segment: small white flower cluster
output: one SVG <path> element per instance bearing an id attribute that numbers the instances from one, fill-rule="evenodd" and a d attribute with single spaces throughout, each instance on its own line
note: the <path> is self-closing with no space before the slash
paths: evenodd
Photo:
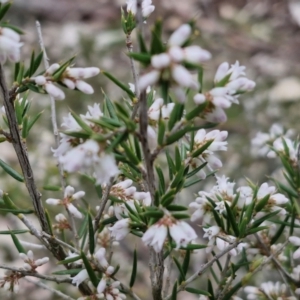
<path id="1" fill-rule="evenodd" d="M 49 260 L 48 256 L 40 259 L 34 260 L 33 252 L 30 250 L 26 253 L 28 254 L 22 253 L 20 253 L 19 256 L 24 260 L 24 264 L 23 267 L 19 268 L 22 270 L 29 271 L 35 271 L 36 268 L 50 261 Z"/>
<path id="2" fill-rule="evenodd" d="M 293 254 L 293 258 L 295 259 L 299 259 L 300 257 L 300 238 L 296 236 L 290 236 L 289 239 L 290 242 L 294 245 L 298 247 L 299 247 Z M 297 281 L 299 279 L 298 277 Z"/>
<path id="3" fill-rule="evenodd" d="M 155 6 L 153 5 L 152 4 L 152 0 L 143 0 L 142 3 L 142 14 L 144 18 L 150 17 L 148 16 L 155 10 Z M 137 0 L 127 0 L 126 2 L 127 6 L 127 10 L 128 14 L 130 12 L 134 15 L 136 15 L 137 11 Z"/>
<path id="4" fill-rule="evenodd" d="M 19 282 L 20 276 L 21 278 L 20 273 L 12 272 L 14 271 L 7 270 L 3 276 L 0 276 L 0 288 L 2 288 L 6 291 L 14 292 L 16 294 L 18 293 L 20 289 Z"/>
<path id="5" fill-rule="evenodd" d="M 243 289 L 247 295 L 247 299 L 250 300 L 255 300 L 261 297 L 263 298 L 261 299 L 282 299 L 297 300 L 297 298 L 292 296 L 287 297 L 287 289 L 286 285 L 279 282 L 274 283 L 270 281 L 261 284 L 259 289 L 258 288 L 254 286 L 247 286 Z"/>
<path id="6" fill-rule="evenodd" d="M 85 196 L 85 192 L 83 191 L 79 191 L 75 193 L 75 189 L 71 186 L 67 186 L 65 189 L 64 194 L 64 199 L 60 199 L 48 198 L 46 201 L 47 204 L 52 205 L 62 205 L 75 217 L 80 219 L 82 218 L 82 214 L 72 203 L 73 201 L 78 200 L 84 197 Z M 57 219 L 58 222 L 62 221 L 64 222 L 65 218 L 61 213 Z"/>
<path id="7" fill-rule="evenodd" d="M 228 119 L 224 110 L 230 107 L 233 103 L 237 104 L 239 103 L 238 98 L 240 93 L 242 93 L 253 90 L 255 86 L 255 82 L 246 78 L 244 70 L 245 70 L 245 66 L 240 66 L 238 61 L 233 65 L 229 66 L 227 62 L 222 63 L 218 68 L 214 80 L 216 87 L 204 94 L 196 94 L 194 97 L 194 102 L 197 104 L 201 104 L 205 102 L 205 101 L 209 101 L 209 106 L 205 114 L 205 119 L 210 122 L 217 123 L 225 122 Z M 222 86 L 218 86 L 218 84 L 221 84 L 224 80 L 224 84 Z"/>
<path id="8" fill-rule="evenodd" d="M 221 229 L 219 226 L 214 225 L 209 227 L 203 228 L 203 229 L 205 233 L 203 237 L 204 238 L 208 238 L 209 240 L 208 244 L 207 245 L 206 252 L 211 252 L 215 244 L 216 244 L 217 248 L 221 251 L 225 250 L 228 246 L 236 241 L 236 237 L 229 235 L 225 234 Z M 242 250 L 248 246 L 248 244 L 246 243 L 239 243 L 235 248 L 231 249 L 228 253 L 232 256 L 237 256 Z"/>
<path id="9" fill-rule="evenodd" d="M 278 148 L 281 149 L 280 145 L 282 145 L 282 139 L 287 140 L 287 144 L 291 144 L 290 139 L 294 134 L 296 132 L 292 129 L 285 131 L 284 128 L 279 124 L 276 123 L 271 126 L 269 133 L 259 132 L 256 135 L 251 141 L 252 149 L 252 153 L 257 155 L 260 156 L 266 156 L 267 154 L 267 157 L 274 158 L 277 154 L 269 147 L 273 146 L 277 150 Z"/>
<path id="10" fill-rule="evenodd" d="M 4 27 L 0 27 L 0 63 L 5 63 L 8 57 L 8 59 L 13 62 L 17 62 L 20 61 L 20 48 L 23 44 L 24 43 L 20 43 L 20 35 L 15 31 L 9 28 Z"/>
<path id="11" fill-rule="evenodd" d="M 197 90 L 199 89 L 199 85 L 198 81 L 194 79 L 190 72 L 181 64 L 185 62 L 195 64 L 199 64 L 208 60 L 211 58 L 211 54 L 207 51 L 198 46 L 192 46 L 182 47 L 192 34 L 192 27 L 188 24 L 184 24 L 177 29 L 170 37 L 168 43 L 168 48 L 166 53 L 162 53 L 152 56 L 151 63 L 152 70 L 149 72 L 141 76 L 139 80 L 139 87 L 141 91 L 145 90 L 149 85 L 151 86 L 157 82 L 160 78 L 164 76 L 163 74 L 170 74 L 173 81 L 177 87 L 175 91 L 180 102 L 185 100 L 184 92 L 182 91 L 181 87 Z"/>
<path id="12" fill-rule="evenodd" d="M 92 86 L 82 80 L 99 75 L 100 69 L 95 67 L 81 68 L 72 68 L 68 67 L 64 72 L 59 79 L 60 82 L 64 84 L 68 88 L 74 90 L 75 88 L 81 91 L 86 94 L 93 94 L 94 92 Z M 65 95 L 63 91 L 53 84 L 53 80 L 52 75 L 60 68 L 59 64 L 55 63 L 48 68 L 43 75 L 40 75 L 36 77 L 32 78 L 37 85 L 42 87 L 47 93 L 57 100 L 61 100 L 65 99 Z"/>
<path id="13" fill-rule="evenodd" d="M 164 106 L 164 102 L 162 98 L 157 98 L 152 104 L 149 108 L 148 111 L 149 124 L 147 130 L 147 134 L 149 147 L 151 151 L 152 151 L 157 148 L 157 137 L 158 123 L 160 116 L 162 120 L 167 120 L 169 119 L 175 104 L 173 103 L 169 103 L 165 105 Z"/>
<path id="14" fill-rule="evenodd" d="M 100 248 L 94 255 L 96 262 L 100 267 L 103 271 L 103 275 L 102 278 L 98 284 L 97 289 L 97 293 L 96 295 L 97 299 L 104 299 L 119 300 L 126 299 L 126 296 L 120 292 L 118 288 L 120 284 L 118 281 L 109 282 L 110 280 L 110 276 L 114 273 L 115 269 L 113 266 L 110 266 L 106 258 L 106 248 Z M 74 284 L 78 287 L 82 282 L 89 278 L 87 270 L 83 268 L 76 276 L 72 278 L 72 284 Z M 86 299 L 86 297 L 82 297 L 78 299 Z"/>
<path id="15" fill-rule="evenodd" d="M 168 232 L 176 244 L 176 248 L 185 247 L 191 242 L 197 238 L 197 235 L 193 228 L 187 223 L 183 221 L 177 220 L 167 213 L 164 217 L 160 219 L 160 220 L 150 227 L 148 229 L 143 235 L 142 240 L 145 244 L 152 247 L 157 252 L 161 251 L 166 238 L 167 238 Z"/>
<path id="16" fill-rule="evenodd" d="M 138 192 L 136 191 L 136 187 L 132 186 L 133 181 L 131 179 L 127 179 L 114 185 L 112 187 L 109 194 L 115 197 L 129 205 L 133 210 L 136 210 L 135 204 L 136 202 L 136 205 L 149 206 L 151 203 L 151 197 L 149 192 Z M 112 208 L 115 215 L 119 220 L 122 219 L 121 213 L 122 214 L 127 214 L 128 212 L 126 207 L 124 203 L 121 203 L 117 202 L 119 203 L 114 203 L 114 206 Z"/>
<path id="17" fill-rule="evenodd" d="M 143 234 L 142 241 L 147 245 L 153 247 L 156 252 L 160 252 L 162 250 L 166 237 L 167 239 L 168 232 L 176 244 L 176 248 L 185 247 L 189 243 L 196 239 L 197 236 L 193 228 L 187 223 L 183 221 L 177 220 L 170 215 L 169 212 L 165 212 L 165 216 L 153 225 L 149 227 L 147 231 Z M 126 218 L 118 221 L 113 226 L 109 228 L 111 234 L 117 241 L 123 239 L 130 231 L 130 219 Z"/>
<path id="18" fill-rule="evenodd" d="M 227 144 L 228 144 L 226 140 L 228 135 L 227 131 L 214 130 L 207 133 L 205 129 L 201 129 L 197 131 L 197 132 L 194 138 L 194 151 L 202 147 L 208 143 L 212 141 L 212 142 L 206 150 L 200 156 L 193 160 L 196 162 L 196 165 L 199 165 L 206 161 L 209 167 L 214 170 L 218 169 L 222 167 L 222 163 L 220 159 L 215 156 L 214 152 L 219 151 L 227 151 Z M 199 177 L 204 179 L 207 176 L 202 168 L 197 174 Z"/>
<path id="19" fill-rule="evenodd" d="M 110 178 L 119 174 L 119 170 L 116 164 L 114 156 L 111 154 L 106 154 L 99 144 L 93 140 L 86 140 L 75 138 L 63 133 L 60 133 L 60 144 L 58 148 L 53 150 L 54 154 L 62 165 L 64 170 L 71 173 L 74 172 L 78 172 L 89 173 L 95 177 L 97 184 L 106 184 L 109 182 Z M 92 126 L 88 119 L 94 118 L 98 118 L 103 115 L 99 104 L 95 104 L 92 106 L 88 106 L 88 111 L 85 116 L 81 116 L 88 126 Z M 70 131 L 74 132 L 82 130 L 70 113 L 64 120 L 62 126 L 66 127 L 66 131 Z"/>
<path id="20" fill-rule="evenodd" d="M 57 230 L 58 234 L 59 233 L 66 229 L 71 229 L 71 227 L 68 220 L 67 219 L 62 213 L 60 213 L 55 216 L 55 220 L 57 221 L 57 224 L 55 224 L 54 223 L 53 228 Z"/>

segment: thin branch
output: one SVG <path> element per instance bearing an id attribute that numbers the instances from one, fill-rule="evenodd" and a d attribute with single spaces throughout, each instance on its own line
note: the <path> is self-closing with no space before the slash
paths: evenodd
<path id="1" fill-rule="evenodd" d="M 69 249 L 75 253 L 80 254 L 80 251 L 70 245 L 59 239 L 54 236 L 52 236 L 44 232 L 40 233 L 49 240 L 50 238 L 50 240 L 54 240 L 59 244 Z"/>
<path id="2" fill-rule="evenodd" d="M 0 63 L 0 86 L 1 92 L 3 97 L 5 110 L 9 126 L 10 134 L 12 138 L 12 143 L 18 158 L 24 177 L 25 183 L 33 203 L 34 208 L 36 212 L 42 228 L 44 231 L 49 232 L 49 229 L 45 214 L 45 212 L 41 202 L 41 195 L 38 191 L 35 182 L 33 173 L 28 157 L 25 142 L 21 140 L 18 124 L 16 118 L 14 106 L 14 102 L 15 98 L 10 98 L 8 90 L 4 76 L 3 67 Z"/>
<path id="3" fill-rule="evenodd" d="M 24 276 L 29 276 L 38 278 L 43 279 L 48 281 L 52 281 L 58 283 L 72 283 L 72 279 L 70 278 L 60 278 L 53 276 L 49 276 L 41 274 L 36 272 L 32 272 L 13 267 L 8 266 L 4 265 L 0 265 L 0 269 L 4 269 L 9 270 L 20 273 L 21 274 Z"/>
<path id="4" fill-rule="evenodd" d="M 170 287 L 171 279 L 171 275 L 173 259 L 171 257 L 171 252 L 168 257 L 168 259 L 167 264 L 165 269 L 166 273 L 166 277 L 165 284 L 163 292 L 163 297 L 166 297 L 169 291 Z"/>
<path id="5" fill-rule="evenodd" d="M 211 260 L 205 264 L 196 272 L 185 281 L 178 287 L 177 292 L 184 290 L 187 285 L 195 280 L 200 276 L 220 258 L 226 254 L 231 250 L 236 247 L 239 243 L 239 241 L 236 241 L 230 245 L 222 251 L 213 257 L 212 260 Z M 171 295 L 172 294 L 168 295 L 166 299 L 170 299 Z"/>
<path id="6" fill-rule="evenodd" d="M 153 166 L 153 161 L 151 158 L 151 153 L 149 147 L 147 136 L 148 126 L 148 117 L 147 110 L 148 112 L 147 102 L 146 91 L 142 91 L 139 95 L 139 100 L 140 112 L 139 117 L 140 133 L 142 149 L 147 173 L 147 177 L 144 179 L 147 184 L 148 191 L 150 192 L 152 205 L 154 204 L 155 186 L 155 180 Z M 162 300 L 163 275 L 164 271 L 164 267 L 163 252 L 156 253 L 152 247 L 150 247 L 150 256 L 149 263 L 152 292 L 153 299 L 158 300 Z M 142 8 L 142 0 L 137 0 L 137 11 L 136 16 L 138 25 L 137 30 L 137 34 L 143 37 L 143 21 Z"/>
<path id="7" fill-rule="evenodd" d="M 96 216 L 94 220 L 94 231 L 98 230 L 99 224 L 103 213 L 106 205 L 109 198 L 109 194 L 112 186 L 113 184 L 114 178 L 113 176 L 110 180 L 110 181 L 106 186 L 104 192 L 102 196 L 100 207 L 98 211 L 97 212 Z"/>
<path id="8" fill-rule="evenodd" d="M 45 284 L 40 281 L 37 281 L 37 282 L 29 278 L 23 278 L 27 281 L 41 288 L 49 291 L 63 299 L 70 300 L 74 300 L 76 299 L 72 298 L 69 296 L 56 289 L 53 288 Z"/>
<path id="9" fill-rule="evenodd" d="M 130 61 L 130 64 L 134 82 L 135 89 L 135 93 L 138 97 L 140 94 L 140 92 L 138 84 L 138 71 L 137 71 L 135 63 L 132 57 L 129 57 Z M 127 49 L 129 53 L 133 52 L 133 46 L 130 34 L 127 34 L 126 39 L 126 43 Z M 137 103 L 134 103 L 133 109 L 132 113 L 131 118 L 134 119 L 138 111 L 139 106 L 139 102 L 137 100 Z"/>
<path id="10" fill-rule="evenodd" d="M 52 124 L 53 132 L 55 139 L 56 148 L 60 147 L 59 146 L 59 135 L 57 123 L 56 112 L 56 103 L 54 98 L 50 95 L 49 95 L 51 106 L 51 120 Z M 49 69 L 49 59 L 47 55 L 43 39 L 41 28 L 39 21 L 36 21 L 36 25 L 40 47 L 43 52 L 43 58 L 45 69 Z M 76 244 L 77 248 L 79 247 L 79 239 L 76 226 L 75 221 L 73 216 L 68 209 L 69 208 L 66 208 L 69 220 L 70 220 L 71 225 L 75 244 Z M 61 164 L 57 158 L 57 164 L 59 171 L 60 178 L 61 184 L 63 191 L 66 187 L 66 182 L 62 165 Z"/>
<path id="11" fill-rule="evenodd" d="M 226 285 L 222 290 L 222 286 L 226 283 L 224 281 L 226 277 L 226 274 L 228 270 L 230 265 L 230 261 L 231 257 L 230 254 L 227 254 L 226 260 L 222 271 L 221 274 L 219 282 L 219 284 L 216 294 L 215 292 L 217 300 L 221 300 L 222 299 L 222 295 L 227 288 L 226 287 L 228 283 Z"/>

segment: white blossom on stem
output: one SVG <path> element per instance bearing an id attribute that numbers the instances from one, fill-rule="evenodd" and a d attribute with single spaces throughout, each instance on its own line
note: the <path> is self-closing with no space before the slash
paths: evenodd
<path id="1" fill-rule="evenodd" d="M 89 278 L 88 274 L 86 269 L 84 269 L 80 271 L 76 276 L 72 278 L 72 284 L 75 284 L 77 288 L 83 281 L 84 281 Z"/>
<path id="2" fill-rule="evenodd" d="M 111 236 L 117 241 L 124 239 L 127 234 L 129 234 L 130 230 L 130 226 L 129 228 L 130 223 L 130 219 L 128 218 L 117 221 L 112 227 L 108 227 L 111 232 Z"/>
<path id="3" fill-rule="evenodd" d="M 64 194 L 64 199 L 60 199 L 48 198 L 46 201 L 47 204 L 52 205 L 61 205 L 65 206 L 74 217 L 81 219 L 82 215 L 80 211 L 72 204 L 73 201 L 78 200 L 84 197 L 85 193 L 84 191 L 80 191 L 76 193 L 74 193 L 75 191 L 73 187 L 69 186 L 68 185 L 65 189 Z M 59 218 L 62 219 L 61 215 Z"/>
<path id="4" fill-rule="evenodd" d="M 194 230 L 187 222 L 181 221 L 175 219 L 169 215 L 166 215 L 156 223 L 150 227 L 148 229 L 143 235 L 142 240 L 146 245 L 153 247 L 156 252 L 160 252 L 161 251 L 169 230 L 170 235 L 176 244 L 176 248 L 185 247 L 189 243 L 197 238 L 197 236 Z"/>
<path id="5" fill-rule="evenodd" d="M 23 44 L 24 43 L 20 43 L 20 35 L 15 31 L 10 28 L 6 27 L 0 27 L 0 63 L 5 63 L 8 57 L 8 59 L 13 62 L 16 62 L 20 61 L 20 48 Z"/>
<path id="6" fill-rule="evenodd" d="M 142 14 L 144 18 L 150 17 L 148 16 L 155 10 L 155 6 L 153 5 L 152 4 L 152 0 L 142 0 Z M 130 12 L 134 15 L 136 15 L 137 11 L 137 0 L 128 0 L 126 1 L 127 7 L 127 12 Z"/>
<path id="7" fill-rule="evenodd" d="M 23 259 L 24 263 L 23 267 L 21 268 L 22 270 L 31 271 L 35 271 L 36 268 L 40 266 L 49 262 L 49 258 L 47 257 L 35 260 L 33 254 L 34 253 L 30 250 L 26 253 L 28 254 L 22 253 L 20 253 L 19 256 Z"/>

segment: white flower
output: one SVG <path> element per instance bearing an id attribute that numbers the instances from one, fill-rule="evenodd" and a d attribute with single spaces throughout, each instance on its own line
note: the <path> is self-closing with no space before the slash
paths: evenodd
<path id="1" fill-rule="evenodd" d="M 237 192 L 239 192 L 239 197 L 237 205 L 239 208 L 243 208 L 243 206 L 247 206 L 252 202 L 253 198 L 253 191 L 251 187 L 246 186 L 242 186 L 237 189 Z"/>
<path id="2" fill-rule="evenodd" d="M 161 114 L 162 119 L 169 119 L 170 116 L 173 109 L 175 105 L 175 103 L 169 103 L 165 105 L 162 98 L 159 98 L 155 100 L 149 108 L 148 113 L 149 120 L 158 121 Z"/>
<path id="3" fill-rule="evenodd" d="M 276 139 L 281 140 L 277 138 L 283 137 L 281 138 L 287 139 L 291 138 L 294 134 L 294 130 L 292 129 L 285 131 L 283 127 L 279 124 L 276 123 L 271 126 L 269 133 L 258 132 L 255 137 L 251 140 L 252 150 L 253 153 L 258 155 L 260 156 L 264 156 L 266 155 L 271 158 L 276 157 L 276 153 L 272 150 L 271 151 L 270 146 Z M 281 146 L 278 150 L 282 150 Z M 279 145 L 281 144 L 277 144 L 277 148 Z"/>
<path id="4" fill-rule="evenodd" d="M 187 223 L 183 221 L 176 221 L 178 222 L 174 223 L 170 226 L 169 227 L 169 231 L 171 236 L 175 242 L 176 243 L 176 247 L 177 249 L 181 247 L 186 247 L 188 243 L 189 243 L 197 238 L 197 236 L 193 228 Z"/>
<path id="5" fill-rule="evenodd" d="M 72 201 L 77 200 L 81 198 L 85 195 L 85 191 L 80 191 L 76 193 L 74 188 L 68 185 L 65 189 L 64 194 L 64 198 L 63 200 L 50 198 L 46 200 L 46 203 L 50 205 L 64 205 L 69 212 L 70 212 L 74 217 L 82 219 L 82 215 L 80 211 L 71 203 Z M 60 215 L 56 216 L 58 222 L 65 222 L 66 218 L 62 214 L 58 214 Z"/>
<path id="6" fill-rule="evenodd" d="M 106 253 L 106 249 L 102 247 L 103 248 L 101 248 L 96 252 L 94 256 L 95 256 L 101 266 L 106 269 L 109 265 L 105 257 Z"/>
<path id="7" fill-rule="evenodd" d="M 152 0 L 142 0 L 142 14 L 144 18 L 146 18 L 155 10 L 155 6 L 154 5 L 150 5 L 152 4 Z M 126 1 L 127 7 L 127 12 L 130 12 L 134 15 L 136 15 L 137 11 L 137 0 L 128 0 Z"/>
<path id="8" fill-rule="evenodd" d="M 204 218 L 205 218 L 203 221 L 204 224 L 208 222 L 210 218 L 210 213 L 212 208 L 209 202 L 204 195 L 204 198 L 201 192 L 199 192 L 200 197 L 197 197 L 193 203 L 192 201 L 189 205 L 190 208 L 195 209 L 194 213 L 191 216 L 191 221 L 193 222 L 199 219 Z"/>
<path id="9" fill-rule="evenodd" d="M 28 271 L 35 271 L 36 268 L 50 261 L 48 257 L 45 257 L 40 259 L 34 260 L 34 256 L 32 251 L 30 250 L 26 253 L 28 254 L 21 253 L 19 254 L 20 258 L 22 258 L 24 262 L 24 264 L 22 268 L 21 269 Z"/>
<path id="10" fill-rule="evenodd" d="M 299 247 L 293 254 L 293 258 L 295 259 L 299 259 L 300 257 L 300 238 L 295 236 L 290 236 L 289 239 L 290 242 L 294 245 L 298 247 Z"/>
<path id="11" fill-rule="evenodd" d="M 178 85 L 196 90 L 200 89 L 199 88 L 199 83 L 195 80 L 187 69 L 181 65 L 174 65 L 171 70 L 171 73 L 174 80 Z"/>
<path id="12" fill-rule="evenodd" d="M 65 95 L 63 91 L 57 87 L 52 83 L 50 82 L 46 82 L 46 84 L 44 84 L 44 87 L 47 93 L 55 99 L 57 100 L 61 100 L 65 99 Z"/>
<path id="13" fill-rule="evenodd" d="M 125 237 L 130 231 L 129 225 L 130 219 L 126 218 L 118 221 L 113 226 L 108 229 L 111 231 L 111 236 L 115 238 L 118 241 L 124 239 Z"/>
<path id="14" fill-rule="evenodd" d="M 160 71 L 158 70 L 153 70 L 148 73 L 145 74 L 140 77 L 138 82 L 139 88 L 142 92 L 143 91 L 149 86 L 151 86 L 153 85 L 159 80 L 160 76 Z"/>
<path id="15" fill-rule="evenodd" d="M 214 154 L 215 151 L 226 151 L 227 149 L 227 141 L 225 141 L 229 132 L 225 131 L 214 130 L 210 132 L 206 133 L 205 129 L 201 129 L 199 130 L 198 130 L 194 138 L 195 143 L 194 144 L 194 151 L 195 151 L 210 142 L 212 142 L 211 143 L 207 149 L 199 156 L 199 158 L 207 162 L 212 169 L 217 169 L 221 167 L 222 167 L 222 163 Z"/>
<path id="16" fill-rule="evenodd" d="M 184 247 L 193 240 L 197 238 L 197 236 L 194 230 L 190 225 L 183 221 L 174 220 L 170 215 L 166 215 L 156 223 L 150 227 L 148 229 L 143 235 L 142 240 L 146 245 L 153 247 L 156 252 L 160 252 L 161 251 L 169 230 L 170 235 L 175 242 L 177 248 Z"/>
<path id="17" fill-rule="evenodd" d="M 20 48 L 23 44 L 24 43 L 20 43 L 20 38 L 19 34 L 10 28 L 4 27 L 0 27 L 0 63 L 4 63 L 7 59 L 8 58 L 13 62 L 18 62 L 20 59 Z"/>
<path id="18" fill-rule="evenodd" d="M 104 291 L 106 287 L 106 280 L 105 276 L 103 276 L 99 283 L 97 287 L 97 293 L 100 294 L 103 292 L 104 292 Z"/>
<path id="19" fill-rule="evenodd" d="M 192 30 L 191 26 L 187 24 L 182 24 L 170 37 L 168 43 L 171 46 L 182 46 L 187 39 L 188 39 L 192 32 Z"/>
<path id="20" fill-rule="evenodd" d="M 76 276 L 72 278 L 72 284 L 75 284 L 77 288 L 83 281 L 84 281 L 89 278 L 88 274 L 86 270 L 86 269 L 82 270 L 76 275 Z"/>
<path id="21" fill-rule="evenodd" d="M 142 238 L 142 240 L 146 245 L 151 246 L 153 247 L 156 252 L 160 252 L 163 246 L 165 239 L 166 239 L 168 230 L 167 231 L 167 226 L 159 224 L 154 224 L 145 232 Z"/>
<path id="22" fill-rule="evenodd" d="M 209 240 L 209 241 L 215 238 L 219 233 L 221 229 L 219 228 L 221 227 L 215 226 L 210 226 L 212 227 L 204 228 L 203 229 L 205 233 L 203 237 L 204 238 L 208 238 Z"/>

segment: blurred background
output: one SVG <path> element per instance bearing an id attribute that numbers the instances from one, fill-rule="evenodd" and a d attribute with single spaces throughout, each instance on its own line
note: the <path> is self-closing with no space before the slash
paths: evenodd
<path id="1" fill-rule="evenodd" d="M 247 77 L 256 82 L 257 86 L 253 92 L 240 97 L 241 105 L 233 107 L 227 111 L 229 121 L 219 127 L 229 131 L 229 150 L 222 157 L 223 167 L 219 174 L 225 174 L 238 183 L 243 183 L 246 176 L 256 183 L 261 183 L 266 180 L 266 175 L 276 175 L 278 171 L 279 161 L 256 157 L 251 150 L 251 140 L 259 130 L 267 133 L 272 124 L 279 123 L 286 128 L 294 128 L 297 136 L 300 128 L 300 24 L 300 1 L 276 0 L 189 0 L 182 1 L 169 0 L 154 0 L 155 11 L 146 22 L 151 25 L 158 16 L 164 20 L 164 35 L 166 40 L 171 32 L 183 23 L 195 18 L 200 33 L 196 43 L 213 54 L 213 58 L 205 64 L 204 91 L 211 88 L 214 74 L 219 64 L 225 61 L 233 63 L 237 60 L 247 67 Z M 126 50 L 125 38 L 120 25 L 120 6 L 125 7 L 125 1 L 97 0 L 15 0 L 7 16 L 11 23 L 22 28 L 26 33 L 22 38 L 24 45 L 22 52 L 24 61 L 28 63 L 32 50 L 40 51 L 35 24 L 36 19 L 40 21 L 42 28 L 45 45 L 50 63 L 63 62 L 76 54 L 76 66 L 80 67 L 95 66 L 108 71 L 125 82 L 133 82 Z M 40 191 L 44 185 L 53 184 L 59 185 L 57 174 L 56 163 L 52 156 L 51 147 L 55 147 L 50 120 L 50 108 L 48 96 L 30 95 L 32 102 L 32 114 L 44 110 L 42 117 L 31 133 L 28 142 L 30 157 Z M 69 108 L 85 115 L 88 105 L 103 101 L 102 89 L 115 101 L 122 99 L 123 93 L 103 76 L 99 75 L 89 81 L 95 89 L 95 94 L 91 96 L 66 90 L 67 98 L 63 103 L 57 102 L 58 122 L 60 125 Z M 0 288 L 0 299 L 59 299 L 48 292 L 38 289 L 33 285 L 22 280 L 20 295 L 9 295 Z M 23 209 L 31 206 L 26 191 L 15 187 L 15 181 L 7 176 L 0 169 L 0 188 L 6 191 Z M 16 261 L 17 252 L 12 245 L 11 237 L 1 236 L 0 249 L 0 263 L 19 265 L 21 261 Z M 79 191 L 82 187 L 87 193 L 87 198 L 94 206 L 96 199 L 92 184 L 83 177 L 71 176 L 69 182 Z M 144 286 L 148 281 L 147 264 L 140 266 L 140 276 L 135 289 L 142 299 L 149 299 L 149 292 Z M 15 154 L 10 144 L 3 142 L 0 146 L 0 155 L 2 159 L 19 170 Z M 11 215 L 0 215 L 0 229 L 6 231 L 8 227 L 15 229 L 21 226 Z M 127 252 L 126 258 L 129 262 L 133 259 L 131 250 L 138 241 L 132 238 L 131 245 L 121 244 L 125 250 L 121 257 L 120 250 L 116 250 L 115 261 L 122 261 Z M 43 192 L 43 201 L 49 197 L 60 198 L 61 192 Z M 123 269 L 118 277 L 130 276 L 130 265 L 127 270 Z M 11 83 L 11 65 L 7 65 L 7 81 Z M 193 194 L 183 194 L 188 203 L 195 198 Z M 193 296 L 182 293 L 181 299 L 197 299 Z M 200 265 L 202 261 L 195 261 L 194 268 Z M 200 185 L 196 187 L 195 192 L 205 187 Z M 34 240 L 31 236 L 19 238 Z M 42 272 L 52 272 L 46 267 Z M 72 297 L 79 297 L 74 290 Z M 60 285 L 60 289 L 64 290 L 66 286 Z"/>

